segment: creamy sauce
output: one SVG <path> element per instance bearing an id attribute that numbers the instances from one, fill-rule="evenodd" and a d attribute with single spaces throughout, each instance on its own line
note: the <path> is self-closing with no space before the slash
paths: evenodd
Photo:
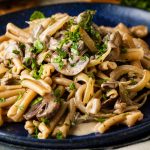
<path id="1" fill-rule="evenodd" d="M 96 127 L 97 123 L 98 122 L 92 122 L 88 123 L 84 123 L 78 124 L 72 127 L 71 128 L 69 133 L 70 135 L 74 135 L 78 136 L 85 135 L 92 133 L 97 132 L 97 125 Z"/>

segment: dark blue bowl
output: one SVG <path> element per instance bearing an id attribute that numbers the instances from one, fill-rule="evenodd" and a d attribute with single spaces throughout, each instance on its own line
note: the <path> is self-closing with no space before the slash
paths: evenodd
<path id="1" fill-rule="evenodd" d="M 137 140 L 150 133 L 150 101 L 147 101 L 142 110 L 144 114 L 144 119 L 135 126 L 129 128 L 122 126 L 115 127 L 108 132 L 104 134 L 99 134 L 99 133 L 82 136 L 76 137 L 78 136 L 71 136 L 66 139 L 62 140 L 51 139 L 43 140 L 34 139 L 29 136 L 25 130 L 22 123 L 13 123 L 5 125 L 0 128 L 0 141 L 3 143 L 7 143 L 10 145 L 18 145 L 16 146 L 23 145 L 20 147 L 29 148 L 34 148 L 38 149 L 45 148 L 58 148 L 62 149 L 83 148 L 93 148 L 114 146 L 119 144 L 120 145 L 125 143 L 129 143 L 132 141 Z M 41 7 L 18 12 L 5 15 L 0 17 L 0 34 L 4 34 L 6 25 L 8 22 L 12 22 L 20 27 L 26 27 L 25 21 L 29 20 L 30 15 L 36 10 L 40 10 L 47 16 L 51 15 L 58 12 L 66 12 L 72 15 L 76 15 L 83 11 L 87 9 L 92 9 L 97 10 L 96 17 L 95 15 L 94 21 L 99 25 L 114 26 L 121 22 L 125 23 L 128 26 L 132 26 L 142 24 L 147 25 L 150 31 L 150 13 L 148 12 L 136 9 L 109 4 L 91 3 L 69 3 L 67 4 L 60 4 Z M 150 44 L 150 35 L 146 39 Z"/>

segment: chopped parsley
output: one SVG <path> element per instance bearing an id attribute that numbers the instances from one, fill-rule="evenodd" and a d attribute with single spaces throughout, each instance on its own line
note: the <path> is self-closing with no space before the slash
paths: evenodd
<path id="1" fill-rule="evenodd" d="M 45 15 L 40 11 L 34 11 L 32 15 L 30 17 L 30 21 L 32 21 L 36 19 L 37 19 L 45 18 Z"/>
<path id="2" fill-rule="evenodd" d="M 72 82 L 69 86 L 69 90 L 75 90 L 76 89 L 75 85 L 76 84 Z"/>
<path id="3" fill-rule="evenodd" d="M 23 43 L 19 42 L 19 47 L 21 50 L 25 50 L 25 45 Z"/>
<path id="4" fill-rule="evenodd" d="M 31 102 L 31 106 L 35 105 L 41 102 L 43 99 L 42 97 L 38 97 Z"/>
<path id="5" fill-rule="evenodd" d="M 101 123 L 102 123 L 107 119 L 103 118 L 97 118 L 96 120 Z"/>
<path id="6" fill-rule="evenodd" d="M 4 98 L 0 98 L 0 102 L 5 102 L 7 100 Z"/>
<path id="7" fill-rule="evenodd" d="M 25 66 L 28 66 L 31 65 L 32 61 L 30 57 L 25 58 L 24 62 Z M 33 61 L 35 61 L 33 60 Z M 34 63 L 35 63 L 35 62 Z"/>
<path id="8" fill-rule="evenodd" d="M 40 120 L 47 125 L 47 123 L 48 125 L 50 121 L 46 118 L 41 118 Z"/>
<path id="9" fill-rule="evenodd" d="M 60 91 L 58 88 L 54 90 L 54 94 L 56 98 L 57 96 L 57 98 L 61 96 Z"/>
<path id="10" fill-rule="evenodd" d="M 89 72 L 87 73 L 88 77 L 90 77 L 94 79 L 95 79 L 95 76 L 93 72 Z"/>
<path id="11" fill-rule="evenodd" d="M 21 52 L 17 50 L 13 50 L 12 52 L 17 55 L 21 54 L 19 53 Z"/>
<path id="12" fill-rule="evenodd" d="M 86 61 L 87 57 L 86 55 L 82 56 L 81 59 L 82 61 Z"/>
<path id="13" fill-rule="evenodd" d="M 135 85 L 137 82 L 133 79 L 130 80 L 132 85 Z"/>
<path id="14" fill-rule="evenodd" d="M 61 56 L 57 56 L 59 57 L 54 58 L 54 63 L 57 63 L 59 65 L 59 69 L 62 69 L 64 65 L 63 61 L 62 60 Z"/>
<path id="15" fill-rule="evenodd" d="M 33 44 L 34 47 L 30 48 L 30 51 L 33 53 L 37 54 L 43 51 L 45 47 L 44 43 L 39 40 L 36 40 Z"/>
<path id="16" fill-rule="evenodd" d="M 98 50 L 98 55 L 102 55 L 106 52 L 107 48 L 107 44 L 105 43 L 101 45 L 100 44 L 96 44 L 96 46 L 99 51 Z"/>
<path id="17" fill-rule="evenodd" d="M 63 139 L 63 135 L 61 131 L 58 131 L 56 135 L 56 139 L 60 139 L 58 140 Z"/>
<path id="18" fill-rule="evenodd" d="M 108 79 L 98 79 L 100 80 L 96 80 L 97 85 L 98 84 L 102 84 L 108 81 Z"/>
<path id="19" fill-rule="evenodd" d="M 34 138 L 38 138 L 38 134 L 39 132 L 38 127 L 35 127 L 34 133 L 33 136 Z"/>
<path id="20" fill-rule="evenodd" d="M 19 94 L 17 98 L 17 100 L 20 100 L 22 97 L 24 93 L 25 92 L 19 92 Z"/>
<path id="21" fill-rule="evenodd" d="M 75 54 L 75 55 L 79 55 L 78 46 L 78 44 L 74 42 L 73 41 L 71 48 L 71 52 Z"/>
<path id="22" fill-rule="evenodd" d="M 37 64 L 35 59 L 33 57 L 32 61 L 29 57 L 28 62 L 28 64 L 31 60 L 32 62 L 31 67 L 33 70 L 37 69 Z"/>

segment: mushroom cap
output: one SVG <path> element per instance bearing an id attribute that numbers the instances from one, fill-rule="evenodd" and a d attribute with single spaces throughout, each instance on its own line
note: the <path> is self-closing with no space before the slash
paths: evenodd
<path id="1" fill-rule="evenodd" d="M 80 59 L 76 64 L 76 65 L 72 67 L 68 62 L 67 65 L 65 65 L 61 70 L 59 67 L 58 63 L 54 63 L 53 58 L 52 59 L 52 64 L 58 72 L 59 72 L 64 75 L 69 76 L 73 76 L 79 74 L 81 71 L 82 73 L 82 71 L 87 65 L 89 61 L 89 59 L 87 56 L 85 60 Z"/>

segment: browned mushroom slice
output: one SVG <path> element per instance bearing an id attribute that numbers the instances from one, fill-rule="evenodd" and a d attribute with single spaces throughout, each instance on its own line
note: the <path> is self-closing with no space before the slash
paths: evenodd
<path id="1" fill-rule="evenodd" d="M 29 120 L 35 117 L 39 110 L 40 105 L 41 107 L 41 103 L 41 102 L 34 105 L 31 106 L 25 114 L 24 117 L 26 120 Z"/>
<path id="2" fill-rule="evenodd" d="M 86 56 L 84 60 L 82 59 L 81 59 L 73 66 L 71 66 L 68 62 L 66 66 L 65 64 L 64 66 L 61 70 L 58 63 L 54 63 L 53 59 L 52 58 L 52 63 L 56 70 L 61 73 L 67 76 L 73 76 L 79 74 L 81 71 L 82 73 L 82 71 L 87 65 L 89 61 L 89 58 L 87 57 Z"/>
<path id="3" fill-rule="evenodd" d="M 104 82 L 101 86 L 101 87 L 103 90 L 110 89 L 116 89 L 118 87 L 118 83 L 116 82 L 106 82 L 105 84 Z"/>
<path id="4" fill-rule="evenodd" d="M 31 106 L 24 116 L 25 119 L 28 120 L 29 120 L 35 117 L 35 116 L 39 118 L 43 117 L 48 118 L 54 117 L 52 116 L 55 115 L 55 112 L 56 114 L 60 106 L 60 103 L 59 103 L 55 101 L 56 99 L 56 97 L 55 96 L 51 94 L 48 94 L 44 96 L 42 101 L 34 105 L 31 105 Z"/>
<path id="5" fill-rule="evenodd" d="M 56 101 L 57 98 L 52 94 L 48 94 L 44 96 L 43 99 L 42 103 L 41 104 L 37 114 L 36 115 L 37 118 L 41 118 L 44 117 L 49 119 L 53 117 L 57 112 L 60 107 L 60 103 Z"/>
<path id="6" fill-rule="evenodd" d="M 113 61 L 117 59 L 118 59 L 118 58 L 120 54 L 120 47 L 122 43 L 122 38 L 119 32 L 117 32 L 119 31 L 115 32 L 110 35 L 110 39 L 109 42 L 111 42 L 112 47 L 111 45 L 112 49 L 110 53 L 107 58 L 107 60 L 109 60 Z"/>

